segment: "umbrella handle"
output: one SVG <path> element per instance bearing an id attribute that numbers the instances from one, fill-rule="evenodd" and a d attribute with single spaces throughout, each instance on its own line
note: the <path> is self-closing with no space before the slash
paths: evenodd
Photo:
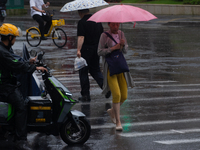
<path id="1" fill-rule="evenodd" d="M 122 51 L 123 47 L 124 46 L 120 45 L 120 51 Z M 122 22 L 121 24 L 121 39 L 122 37 Z"/>
<path id="2" fill-rule="evenodd" d="M 136 22 L 134 22 L 133 28 L 135 28 Z"/>

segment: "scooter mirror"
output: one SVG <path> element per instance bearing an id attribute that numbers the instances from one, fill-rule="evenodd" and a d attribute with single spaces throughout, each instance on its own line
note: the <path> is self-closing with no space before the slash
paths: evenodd
<path id="1" fill-rule="evenodd" d="M 44 56 L 45 52 L 40 52 L 37 57 L 38 60 L 41 61 L 43 57 L 43 54 Z"/>
<path id="2" fill-rule="evenodd" d="M 38 54 L 37 58 L 40 62 L 42 59 L 43 54 L 42 56 L 42 54 Z"/>
<path id="3" fill-rule="evenodd" d="M 31 50 L 30 53 L 31 56 L 34 57 L 38 54 L 37 53 L 35 50 Z"/>

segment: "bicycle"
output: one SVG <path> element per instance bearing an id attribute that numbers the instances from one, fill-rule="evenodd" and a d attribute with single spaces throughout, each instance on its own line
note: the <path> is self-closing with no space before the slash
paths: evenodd
<path id="1" fill-rule="evenodd" d="M 65 21 L 64 19 L 54 20 L 52 18 L 52 24 L 50 28 L 48 33 L 43 35 L 46 37 L 50 37 L 48 36 L 52 35 L 51 37 L 55 45 L 59 48 L 61 48 L 65 46 L 67 42 L 67 36 L 63 29 L 62 29 L 57 26 L 61 26 L 65 25 Z M 35 27 L 30 27 L 30 28 L 26 30 L 26 39 L 29 45 L 33 47 L 37 47 L 41 42 L 41 38 L 40 38 L 41 36 L 39 28 Z M 54 13 L 54 10 L 52 15 L 51 13 L 51 17 L 53 17 Z"/>

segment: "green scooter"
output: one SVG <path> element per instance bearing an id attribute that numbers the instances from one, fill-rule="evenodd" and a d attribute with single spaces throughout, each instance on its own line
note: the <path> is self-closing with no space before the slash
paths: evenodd
<path id="1" fill-rule="evenodd" d="M 58 136 L 59 134 L 63 141 L 69 145 L 78 144 L 83 144 L 90 138 L 91 127 L 86 117 L 82 112 L 75 110 L 70 109 L 79 101 L 72 99 L 72 95 L 68 89 L 60 82 L 53 76 L 51 74 L 51 70 L 47 66 L 43 64 L 42 59 L 44 54 L 43 52 L 38 55 L 37 59 L 39 60 L 37 63 L 38 66 L 42 66 L 47 68 L 48 72 L 41 73 L 42 75 L 42 83 L 38 78 L 36 82 L 41 86 L 43 91 L 41 96 L 29 96 L 27 104 L 28 115 L 27 126 L 28 132 L 36 132 L 45 133 L 48 135 L 53 135 Z M 7 138 L 14 132 L 14 117 L 15 113 L 14 109 L 11 104 L 0 102 L 0 134 Z"/>

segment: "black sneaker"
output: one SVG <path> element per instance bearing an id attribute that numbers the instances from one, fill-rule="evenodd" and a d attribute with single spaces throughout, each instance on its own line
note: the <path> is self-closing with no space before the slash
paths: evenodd
<path id="1" fill-rule="evenodd" d="M 45 37 L 41 37 L 41 40 L 47 40 L 47 38 Z"/>
<path id="2" fill-rule="evenodd" d="M 31 150 L 30 146 L 26 140 L 17 140 L 15 143 L 15 148 L 18 150 Z"/>
<path id="3" fill-rule="evenodd" d="M 106 98 L 109 98 L 111 95 L 111 91 L 108 91 L 105 95 Z"/>
<path id="4" fill-rule="evenodd" d="M 90 96 L 82 96 L 78 98 L 78 100 L 83 102 L 87 102 L 91 101 L 91 100 Z"/>

